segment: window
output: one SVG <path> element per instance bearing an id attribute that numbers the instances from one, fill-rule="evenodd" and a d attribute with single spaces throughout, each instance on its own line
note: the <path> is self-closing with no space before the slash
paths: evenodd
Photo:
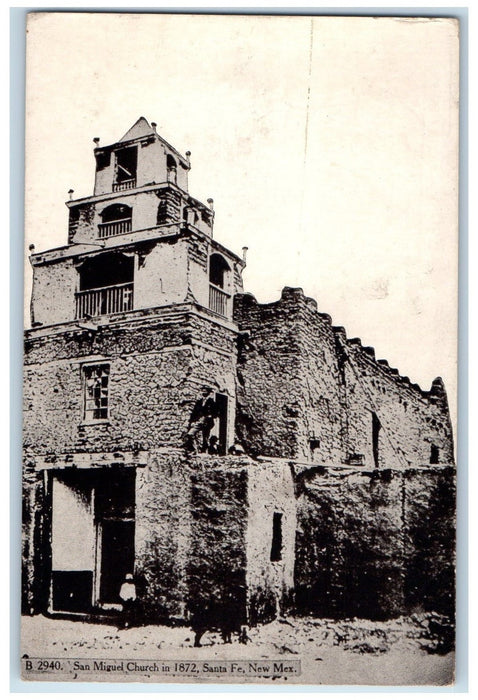
<path id="1" fill-rule="evenodd" d="M 432 444 L 430 450 L 430 464 L 438 464 L 439 462 L 439 449 L 436 445 Z"/>
<path id="2" fill-rule="evenodd" d="M 281 561 L 282 557 L 282 513 L 274 512 L 273 516 L 272 531 L 272 542 L 270 558 L 271 562 L 276 562 Z"/>
<path id="3" fill-rule="evenodd" d="M 88 421 L 103 420 L 108 418 L 108 395 L 110 366 L 106 365 L 88 366 L 83 366 L 84 380 L 84 419 Z"/>
<path id="4" fill-rule="evenodd" d="M 381 426 L 380 420 L 376 414 L 372 412 L 372 445 L 373 457 L 375 469 L 379 469 L 379 438 Z"/>
<path id="5" fill-rule="evenodd" d="M 228 303 L 229 295 L 225 290 L 228 275 L 230 268 L 226 260 L 220 254 L 214 254 L 210 256 L 209 267 L 209 280 L 210 284 L 209 295 L 209 308 L 221 316 L 227 317 L 228 313 Z"/>
<path id="6" fill-rule="evenodd" d="M 115 182 L 113 184 L 113 191 L 119 191 L 132 188 L 136 186 L 137 156 L 137 146 L 122 149 L 116 152 Z"/>
<path id="7" fill-rule="evenodd" d="M 312 461 L 319 459 L 320 447 L 320 440 L 316 438 L 310 438 L 309 441 L 310 452 Z"/>
<path id="8" fill-rule="evenodd" d="M 230 270 L 230 267 L 225 259 L 220 255 L 215 253 L 211 255 L 210 260 L 209 279 L 210 283 L 224 290 L 227 272 Z"/>

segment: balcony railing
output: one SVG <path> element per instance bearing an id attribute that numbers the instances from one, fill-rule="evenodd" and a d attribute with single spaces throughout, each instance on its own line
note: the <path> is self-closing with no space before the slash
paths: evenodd
<path id="1" fill-rule="evenodd" d="M 209 291 L 209 308 L 216 313 L 222 316 L 227 317 L 227 310 L 229 295 L 220 288 L 214 285 L 210 284 Z"/>
<path id="2" fill-rule="evenodd" d="M 136 185 L 136 178 L 132 178 L 132 179 L 125 180 L 113 183 L 113 192 L 116 192 L 131 189 L 135 187 Z"/>
<path id="3" fill-rule="evenodd" d="M 119 235 L 130 232 L 132 229 L 132 218 L 124 218 L 126 219 L 115 220 L 108 222 L 98 224 L 98 234 L 100 239 L 106 238 Z"/>
<path id="4" fill-rule="evenodd" d="M 81 291 L 76 293 L 76 318 L 92 317 L 101 315 L 118 313 L 128 311 L 133 309 L 133 282 L 111 286 Z"/>

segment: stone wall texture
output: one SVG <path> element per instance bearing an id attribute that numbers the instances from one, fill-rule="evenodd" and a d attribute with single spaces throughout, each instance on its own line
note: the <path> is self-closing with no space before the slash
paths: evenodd
<path id="1" fill-rule="evenodd" d="M 234 318 L 239 327 L 237 433 L 252 454 L 289 457 L 324 465 L 347 463 L 352 456 L 360 455 L 364 465 L 380 468 L 401 468 L 430 464 L 432 444 L 438 451 L 438 464 L 453 464 L 453 442 L 446 395 L 442 381 L 437 377 L 429 391 L 424 391 L 383 361 L 376 361 L 373 348 L 363 347 L 357 339 L 347 340 L 344 329 L 332 326 L 330 316 L 318 312 L 315 301 L 304 296 L 301 289 L 284 288 L 280 301 L 261 305 L 250 295 L 236 295 Z M 373 445 L 373 420 L 379 424 L 376 449 Z"/>
<path id="2" fill-rule="evenodd" d="M 80 329 L 37 337 L 26 342 L 24 381 L 24 430 L 25 450 L 40 454 L 75 451 L 108 451 L 132 449 L 140 444 L 143 449 L 168 445 L 174 447 L 181 446 L 195 400 L 202 385 L 209 384 L 227 393 L 230 397 L 232 417 L 235 397 L 235 333 L 194 314 L 163 314 L 158 320 L 119 326 L 106 326 L 95 332 Z M 109 364 L 109 420 L 86 422 L 84 412 L 83 364 Z M 233 442 L 233 427 L 230 442 Z"/>

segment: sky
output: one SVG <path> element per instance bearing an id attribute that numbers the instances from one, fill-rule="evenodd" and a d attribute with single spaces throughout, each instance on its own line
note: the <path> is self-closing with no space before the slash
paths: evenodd
<path id="1" fill-rule="evenodd" d="M 436 375 L 444 378 L 453 415 L 456 410 L 458 159 L 458 27 L 452 20 L 391 18 L 190 16 L 51 13 L 34 15 L 28 26 L 27 67 L 26 209 L 25 251 L 32 242 L 38 251 L 66 244 L 68 189 L 78 198 L 92 194 L 94 179 L 93 137 L 100 137 L 102 146 L 117 141 L 140 116 L 158 123 L 157 131 L 181 152 L 191 150 L 190 194 L 203 201 L 212 196 L 215 208 L 214 237 L 237 253 L 249 246 L 244 285 L 261 303 L 276 300 L 284 286 L 299 287 L 352 336 L 375 348 L 377 354 L 427 390 Z M 29 266 L 27 262 L 25 307 L 29 305 Z"/>

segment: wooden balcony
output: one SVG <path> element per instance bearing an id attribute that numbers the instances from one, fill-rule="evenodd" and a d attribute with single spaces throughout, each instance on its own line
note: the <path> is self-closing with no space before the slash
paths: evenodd
<path id="1" fill-rule="evenodd" d="M 132 189 L 137 186 L 136 185 L 136 178 L 131 178 L 133 179 L 129 179 L 116 182 L 113 183 L 113 192 L 123 191 L 126 190 Z"/>
<path id="2" fill-rule="evenodd" d="M 226 293 L 223 289 L 214 285 L 210 284 L 209 289 L 209 308 L 216 313 L 226 318 L 228 314 L 228 300 L 230 295 Z"/>
<path id="3" fill-rule="evenodd" d="M 82 291 L 76 293 L 76 318 L 92 317 L 129 311 L 133 309 L 133 282 Z"/>
<path id="4" fill-rule="evenodd" d="M 98 225 L 98 237 L 101 239 L 109 238 L 110 237 L 119 235 L 130 232 L 132 229 L 132 220 L 129 216 L 129 218 L 115 220 L 108 222 L 102 223 Z"/>

